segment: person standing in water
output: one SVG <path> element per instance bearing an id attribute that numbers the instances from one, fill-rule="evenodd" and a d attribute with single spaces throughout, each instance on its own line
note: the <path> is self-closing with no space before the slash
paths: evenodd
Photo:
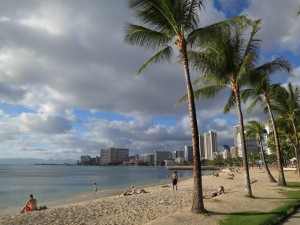
<path id="1" fill-rule="evenodd" d="M 94 195 L 96 198 L 97 192 L 98 188 L 97 190 L 97 185 L 98 184 L 94 183 Z"/>
<path id="2" fill-rule="evenodd" d="M 174 192 L 174 188 L 175 186 L 177 191 L 177 188 L 178 178 L 177 171 L 176 171 L 172 174 L 172 178 L 173 190 Z"/>

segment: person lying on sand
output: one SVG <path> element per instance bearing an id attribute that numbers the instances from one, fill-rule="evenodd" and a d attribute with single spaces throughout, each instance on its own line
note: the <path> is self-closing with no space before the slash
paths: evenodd
<path id="1" fill-rule="evenodd" d="M 203 197 L 206 199 L 208 199 L 218 196 L 222 194 L 225 194 L 224 187 L 222 186 L 220 186 L 217 191 L 212 192 L 204 195 Z"/>
<path id="2" fill-rule="evenodd" d="M 131 191 L 125 191 L 121 194 L 119 195 L 120 197 L 127 196 L 135 194 L 147 193 L 144 189 L 140 189 L 138 190 L 135 186 L 131 186 Z"/>

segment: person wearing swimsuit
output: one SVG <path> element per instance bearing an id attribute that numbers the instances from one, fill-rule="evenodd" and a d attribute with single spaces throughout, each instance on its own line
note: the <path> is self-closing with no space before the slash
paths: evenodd
<path id="1" fill-rule="evenodd" d="M 177 191 L 177 188 L 178 178 L 177 171 L 176 171 L 172 174 L 172 178 L 173 190 L 174 191 L 175 186 Z"/>

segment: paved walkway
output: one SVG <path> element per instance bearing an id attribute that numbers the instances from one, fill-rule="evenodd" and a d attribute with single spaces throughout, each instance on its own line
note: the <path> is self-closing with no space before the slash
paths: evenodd
<path id="1" fill-rule="evenodd" d="M 298 210 L 292 215 L 281 224 L 283 225 L 299 225 L 300 223 L 300 208 L 298 208 Z"/>

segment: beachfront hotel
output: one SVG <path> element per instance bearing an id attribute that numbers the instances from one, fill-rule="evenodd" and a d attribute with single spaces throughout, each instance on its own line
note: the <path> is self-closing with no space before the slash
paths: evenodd
<path id="1" fill-rule="evenodd" d="M 240 127 L 238 124 L 236 127 L 235 125 L 233 129 L 234 137 L 234 146 L 238 148 L 237 149 L 238 157 L 242 157 L 242 149 L 241 142 Z M 245 141 L 246 145 L 247 153 L 250 154 L 252 153 L 255 154 L 259 152 L 259 149 L 257 141 L 255 137 L 249 137 L 248 139 L 247 137 Z"/>
<path id="2" fill-rule="evenodd" d="M 172 157 L 172 153 L 169 151 L 154 151 L 154 165 L 159 166 L 160 164 L 161 166 L 163 162 L 164 164 L 164 160 L 169 160 L 173 159 Z"/>
<path id="3" fill-rule="evenodd" d="M 124 160 L 125 161 L 128 161 L 129 157 L 129 149 L 110 148 L 106 149 L 101 149 L 100 152 L 101 157 L 100 158 L 100 165 L 113 165 L 122 164 Z"/>
<path id="4" fill-rule="evenodd" d="M 217 151 L 217 132 L 215 131 L 209 131 L 199 136 L 199 140 L 200 150 L 201 159 L 204 159 L 213 160 L 214 156 Z"/>

